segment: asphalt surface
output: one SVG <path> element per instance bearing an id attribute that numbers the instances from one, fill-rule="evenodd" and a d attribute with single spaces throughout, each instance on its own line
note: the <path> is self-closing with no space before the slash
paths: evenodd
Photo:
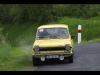
<path id="1" fill-rule="evenodd" d="M 74 46 L 74 51 L 75 49 L 74 56 L 74 62 L 72 63 L 63 63 L 59 61 L 55 62 L 57 63 L 53 62 L 52 63 L 50 62 L 46 63 L 37 67 L 33 67 L 35 68 L 32 70 L 37 71 L 100 71 L 100 43 L 95 43 L 97 44 L 91 44 L 77 45 Z"/>

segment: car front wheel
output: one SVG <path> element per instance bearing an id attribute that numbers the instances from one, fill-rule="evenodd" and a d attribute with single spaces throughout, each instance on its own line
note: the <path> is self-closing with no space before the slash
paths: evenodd
<path id="1" fill-rule="evenodd" d="M 68 57 L 69 63 L 73 63 L 73 53 L 72 55 Z"/>
<path id="2" fill-rule="evenodd" d="M 71 56 L 67 57 L 64 58 L 64 63 L 67 63 L 65 62 L 69 63 L 73 63 L 73 53 Z"/>
<path id="3" fill-rule="evenodd" d="M 34 57 L 33 55 L 33 66 L 38 66 L 40 63 L 39 59 Z"/>

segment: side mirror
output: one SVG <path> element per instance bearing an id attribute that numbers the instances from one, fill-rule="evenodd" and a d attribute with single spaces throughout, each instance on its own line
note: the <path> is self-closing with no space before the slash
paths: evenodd
<path id="1" fill-rule="evenodd" d="M 71 38 L 74 39 L 75 37 L 75 35 L 71 35 Z"/>

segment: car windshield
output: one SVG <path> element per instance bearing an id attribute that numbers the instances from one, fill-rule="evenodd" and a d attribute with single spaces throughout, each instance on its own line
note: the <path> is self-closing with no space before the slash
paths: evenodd
<path id="1" fill-rule="evenodd" d="M 69 34 L 68 35 L 68 30 L 65 28 L 42 28 L 44 29 L 39 29 L 37 32 L 37 37 L 35 38 L 42 39 L 64 39 L 68 38 Z"/>
<path id="2" fill-rule="evenodd" d="M 42 39 L 64 39 L 68 38 L 69 34 L 68 35 L 68 30 L 65 28 L 42 28 L 44 29 L 39 29 L 37 33 L 37 37 L 35 38 Z"/>

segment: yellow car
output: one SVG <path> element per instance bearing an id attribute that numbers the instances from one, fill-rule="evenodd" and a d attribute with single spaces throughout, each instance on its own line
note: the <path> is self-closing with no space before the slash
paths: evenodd
<path id="1" fill-rule="evenodd" d="M 38 27 L 36 35 L 35 41 L 33 45 L 33 52 L 32 56 L 33 60 L 33 64 L 34 66 L 38 65 L 39 62 L 45 62 L 46 60 L 53 59 L 58 59 L 62 61 L 64 61 L 68 59 L 70 63 L 71 62 L 72 64 L 73 60 L 73 51 L 74 53 L 73 46 L 73 42 L 72 37 L 69 32 L 68 25 L 62 24 L 50 24 L 48 25 L 43 25 L 39 27 Z"/>

